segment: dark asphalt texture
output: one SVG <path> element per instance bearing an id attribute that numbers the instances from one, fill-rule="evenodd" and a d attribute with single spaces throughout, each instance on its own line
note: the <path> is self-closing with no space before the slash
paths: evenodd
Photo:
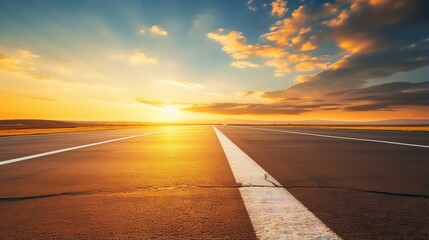
<path id="1" fill-rule="evenodd" d="M 103 239 L 107 238 L 158 239 L 256 239 L 255 234 L 230 168 L 221 147 L 211 126 L 193 126 L 191 127 L 160 127 L 164 132 L 52 155 L 26 161 L 0 166 L 0 239 L 59 238 L 64 239 Z M 27 153 L 43 150 L 50 150 L 120 137 L 153 131 L 153 129 L 143 129 L 89 132 L 71 134 L 30 136 L 2 138 L 2 143 L 12 147 L 10 153 L 4 152 L 6 148 L 3 144 L 1 159 L 9 158 L 11 154 Z M 12 146 L 19 143 L 21 149 Z"/>
<path id="2" fill-rule="evenodd" d="M 231 126 L 218 126 L 221 131 L 285 187 L 291 193 L 330 228 L 344 239 L 429 239 L 429 149 L 368 142 L 345 140 L 267 131 Z M 277 129 L 330 135 L 365 138 L 421 144 L 429 143 L 429 133 L 389 132 L 328 130 L 308 129 L 303 130 L 271 127 L 270 129 Z"/>
<path id="3" fill-rule="evenodd" d="M 174 126 L 71 133 L 0 137 L 0 161 L 65 148 L 139 134 L 163 131 L 159 133 L 90 147 L 0 166 L 0 239 L 55 238 L 67 239 L 86 238 L 193 239 L 252 239 L 256 237 L 225 155 L 211 126 Z M 265 131 L 231 126 L 217 126 L 221 131 L 284 186 L 291 193 L 330 228 L 344 239 L 429 239 L 429 149 L 413 147 Z M 310 129 L 284 129 L 292 131 L 429 145 L 429 133 Z M 283 129 L 274 127 L 262 127 L 273 129 Z"/>

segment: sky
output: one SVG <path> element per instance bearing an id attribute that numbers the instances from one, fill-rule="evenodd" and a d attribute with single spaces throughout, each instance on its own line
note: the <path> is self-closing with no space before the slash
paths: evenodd
<path id="1" fill-rule="evenodd" d="M 0 119 L 38 119 L 114 121 L 181 122 L 206 121 L 224 119 L 240 119 L 286 121 L 315 119 L 345 121 L 363 121 L 393 119 L 429 119 L 429 0 L 340 0 L 336 1 L 278 0 L 160 0 L 154 1 L 98 0 L 84 1 L 50 0 L 28 1 L 0 0 Z"/>

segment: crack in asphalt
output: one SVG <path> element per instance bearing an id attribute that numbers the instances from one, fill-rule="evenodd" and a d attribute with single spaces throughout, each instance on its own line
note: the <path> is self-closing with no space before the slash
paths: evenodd
<path id="1" fill-rule="evenodd" d="M 268 174 L 264 174 L 264 176 L 265 180 L 269 182 L 275 186 L 276 187 L 283 187 L 279 185 L 272 181 L 268 179 Z"/>
<path id="2" fill-rule="evenodd" d="M 60 193 L 57 193 L 41 195 L 34 195 L 30 196 L 16 197 L 0 198 L 0 201 L 3 202 L 23 201 L 28 200 L 32 200 L 46 198 L 54 197 L 69 196 L 78 196 L 94 194 L 94 192 L 64 192 Z"/>
<path id="3" fill-rule="evenodd" d="M 286 189 L 337 189 L 351 191 L 369 193 L 380 194 L 385 195 L 396 196 L 407 197 L 424 198 L 428 199 L 429 195 L 421 194 L 398 193 L 392 192 L 383 191 L 371 190 L 359 189 L 343 187 L 329 186 L 282 186 Z"/>
<path id="4" fill-rule="evenodd" d="M 47 198 L 69 196 L 78 196 L 93 195 L 110 194 L 133 193 L 141 191 L 152 191 L 175 190 L 195 188 L 216 189 L 229 189 L 252 188 L 272 188 L 295 189 L 338 189 L 358 192 L 378 194 L 403 197 L 422 198 L 428 199 L 429 197 L 428 195 L 420 194 L 416 194 L 400 193 L 381 191 L 360 189 L 348 188 L 344 187 L 326 186 L 280 186 L 273 182 L 268 179 L 268 175 L 265 175 L 265 179 L 269 182 L 273 184 L 273 186 L 269 185 L 238 184 L 236 185 L 183 185 L 161 186 L 156 187 L 154 186 L 142 187 L 138 187 L 134 190 L 126 191 L 91 191 L 81 192 L 77 191 L 73 192 L 65 192 L 48 194 L 40 195 L 35 195 L 15 197 L 8 197 L 0 198 L 0 202 L 10 202 L 32 200 Z"/>

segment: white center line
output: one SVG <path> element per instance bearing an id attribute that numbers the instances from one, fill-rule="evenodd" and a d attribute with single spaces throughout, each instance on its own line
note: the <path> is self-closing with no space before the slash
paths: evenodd
<path id="1" fill-rule="evenodd" d="M 235 180 L 243 186 L 239 189 L 256 234 L 259 239 L 341 239 L 285 189 L 280 184 L 252 159 L 215 127 L 213 127 L 224 151 L 227 159 L 231 167 Z"/>
<path id="2" fill-rule="evenodd" d="M 50 155 L 79 149 L 98 145 L 114 142 L 143 136 L 158 133 L 163 131 L 156 131 L 158 132 L 153 132 L 142 134 L 135 135 L 124 137 L 108 140 L 94 143 L 88 144 L 72 147 L 56 150 L 42 153 L 26 156 L 7 160 L 1 161 L 0 162 L 0 166 L 13 163 L 32 159 Z"/>
<path id="3" fill-rule="evenodd" d="M 360 138 L 346 137 L 331 135 L 319 134 L 303 132 L 285 130 L 273 129 L 259 128 L 251 127 L 237 126 L 233 126 L 235 127 L 251 129 L 264 131 L 268 131 L 286 133 L 302 135 L 315 136 L 320 137 L 331 138 L 348 140 L 361 141 L 379 143 L 407 146 L 412 147 L 429 148 L 429 146 L 425 145 L 406 143 L 389 141 L 379 140 Z"/>

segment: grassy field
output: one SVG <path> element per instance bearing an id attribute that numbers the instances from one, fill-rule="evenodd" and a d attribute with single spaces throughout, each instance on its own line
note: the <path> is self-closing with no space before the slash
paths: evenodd
<path id="1" fill-rule="evenodd" d="M 75 132 L 89 131 L 110 130 L 118 129 L 131 128 L 135 128 L 140 126 L 83 126 L 81 127 L 66 127 L 60 128 L 62 127 L 52 128 L 40 128 L 18 129 L 0 129 L 0 136 L 10 136 L 19 135 L 40 134 L 58 133 Z"/>

